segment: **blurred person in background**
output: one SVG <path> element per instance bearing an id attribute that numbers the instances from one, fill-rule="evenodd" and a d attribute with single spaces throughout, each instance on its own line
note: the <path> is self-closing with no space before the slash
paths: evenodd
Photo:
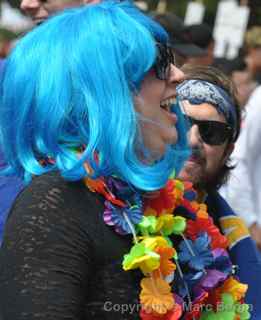
<path id="1" fill-rule="evenodd" d="M 251 95 L 245 108 L 246 110 L 246 114 L 242 126 L 241 133 L 232 156 L 232 160 L 235 167 L 226 185 L 222 188 L 221 192 L 232 207 L 246 222 L 252 236 L 261 250 L 261 150 L 260 146 L 261 128 L 261 86 L 258 86 Z"/>
<path id="2" fill-rule="evenodd" d="M 261 120 L 261 87 L 258 83 L 258 76 L 261 70 L 261 27 L 253 27 L 246 33 L 246 55 L 245 60 L 246 66 L 243 70 L 233 71 L 232 76 L 235 82 L 238 86 L 238 94 L 242 99 L 242 104 L 244 108 L 244 116 L 242 120 L 242 130 L 231 157 L 231 161 L 235 167 L 231 174 L 227 183 L 220 190 L 222 194 L 238 215 L 240 215 L 245 221 L 253 238 L 256 242 L 260 250 L 261 248 L 261 161 L 261 151 L 260 146 L 261 128 L 260 124 Z"/>
<path id="3" fill-rule="evenodd" d="M 248 230 L 241 218 L 235 214 L 233 210 L 218 192 L 219 187 L 225 183 L 232 169 L 229 158 L 240 132 L 240 108 L 236 98 L 236 92 L 231 80 L 220 71 L 212 67 L 186 65 L 181 68 L 185 74 L 185 81 L 177 87 L 178 99 L 182 105 L 191 127 L 188 135 L 192 152 L 191 157 L 186 161 L 184 166 L 179 175 L 180 180 L 191 181 L 200 196 L 201 202 L 206 203 L 209 211 L 215 221 L 230 241 L 230 248 L 234 257 L 238 256 L 242 259 L 241 263 L 234 263 L 238 265 L 238 274 L 248 283 L 254 284 L 249 286 L 250 290 L 247 296 L 247 302 L 252 303 L 256 314 L 250 319 L 260 319 L 261 313 L 260 299 L 261 297 L 261 276 L 260 272 L 261 264 L 260 256 L 253 241 L 250 237 Z M 244 181 L 240 185 L 245 186 Z"/>
<path id="4" fill-rule="evenodd" d="M 237 90 L 237 97 L 240 105 L 243 110 L 244 111 L 248 101 L 251 95 L 258 85 L 257 81 L 252 77 L 252 75 L 247 67 L 247 65 L 244 59 L 244 57 L 238 57 L 230 62 L 228 66 L 229 68 L 229 73 L 231 77 L 231 78 L 234 83 Z"/>
<path id="5" fill-rule="evenodd" d="M 1 175 L 0 180 L 0 246 L 2 241 L 2 236 L 5 222 L 12 204 L 15 199 L 19 193 L 23 188 L 23 182 L 18 178 L 14 176 L 2 177 Z M 5 59 L 9 53 L 13 41 L 17 38 L 18 34 L 4 28 L 0 28 L 0 81 L 1 81 L 3 74 L 5 63 Z M 0 149 L 0 170 L 4 166 L 4 162 L 2 152 Z"/>
<path id="6" fill-rule="evenodd" d="M 172 49 L 175 54 L 175 57 L 177 65 L 181 66 L 187 62 L 191 58 L 205 57 L 207 54 L 207 50 L 201 48 L 196 44 L 192 40 L 189 33 L 187 32 L 183 22 L 181 18 L 172 13 L 165 13 L 163 14 L 157 14 L 153 16 L 155 20 L 161 24 L 167 31 L 169 35 L 170 39 L 170 45 Z"/>
<path id="7" fill-rule="evenodd" d="M 194 57 L 190 57 L 187 62 L 187 63 L 195 65 L 212 65 L 214 60 L 214 39 L 212 35 L 212 30 L 207 24 L 203 23 L 198 25 L 193 25 L 187 26 L 185 30 L 189 35 L 192 42 L 203 50 L 206 51 L 206 55 L 202 56 Z"/>
<path id="8" fill-rule="evenodd" d="M 248 68 L 251 73 L 253 78 L 257 80 L 260 84 L 261 82 L 261 26 L 252 26 L 247 32 L 245 41 L 247 54 L 246 55 L 246 61 Z"/>
<path id="9" fill-rule="evenodd" d="M 54 14 L 67 8 L 78 6 L 84 4 L 93 4 L 98 3 L 102 0 L 47 0 L 49 1 L 43 0 L 22 0 L 20 4 L 20 7 L 23 12 L 27 15 L 32 18 L 32 19 L 35 24 L 39 24 L 46 20 L 49 16 Z"/>
<path id="10" fill-rule="evenodd" d="M 248 227 L 253 238 L 256 242 L 260 250 L 261 248 L 261 161 L 261 151 L 260 147 L 261 127 L 261 86 L 252 78 L 252 74 L 248 68 L 242 71 L 235 71 L 231 74 L 238 87 L 238 96 L 241 97 L 244 110 L 244 115 L 241 126 L 241 133 L 231 156 L 231 160 L 235 167 L 230 176 L 226 185 L 222 186 L 221 191 L 222 194 L 235 211 L 239 215 L 244 219 Z"/>

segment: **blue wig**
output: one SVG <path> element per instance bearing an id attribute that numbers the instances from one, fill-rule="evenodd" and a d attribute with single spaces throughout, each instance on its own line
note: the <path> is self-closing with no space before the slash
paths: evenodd
<path id="1" fill-rule="evenodd" d="M 39 175 L 51 170 L 58 170 L 66 179 L 77 180 L 87 175 L 82 163 L 87 162 L 93 170 L 89 173 L 93 178 L 115 174 L 128 181 L 136 187 L 145 190 L 154 190 L 163 186 L 176 164 L 175 152 L 171 146 L 167 148 L 165 156 L 158 162 L 151 165 L 145 165 L 136 154 L 139 131 L 139 120 L 133 104 L 133 94 L 138 90 L 146 72 L 151 68 L 156 58 L 157 50 L 154 41 L 167 41 L 167 35 L 161 27 L 128 2 L 107 1 L 100 4 L 67 10 L 39 26 L 19 41 L 7 61 L 1 90 L 0 123 L 2 142 L 8 166 L 4 173 L 14 173 L 27 179 L 34 175 Z M 80 148 L 84 148 L 80 156 L 74 151 Z M 43 166 L 42 160 L 53 159 Z"/>

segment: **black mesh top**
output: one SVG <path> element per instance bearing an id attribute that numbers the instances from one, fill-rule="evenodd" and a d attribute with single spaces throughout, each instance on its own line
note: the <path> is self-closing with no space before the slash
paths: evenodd
<path id="1" fill-rule="evenodd" d="M 121 264 L 124 254 L 130 250 L 132 237 L 118 235 L 103 222 L 103 198 L 89 191 L 82 182 L 66 182 L 56 174 L 52 173 L 35 178 L 29 187 L 22 192 L 15 203 L 6 225 L 4 241 L 0 254 L 0 301 L 2 320 L 35 319 L 39 320 L 64 319 L 68 320 L 95 319 L 138 319 L 140 282 L 142 275 L 139 271 L 123 272 Z"/>

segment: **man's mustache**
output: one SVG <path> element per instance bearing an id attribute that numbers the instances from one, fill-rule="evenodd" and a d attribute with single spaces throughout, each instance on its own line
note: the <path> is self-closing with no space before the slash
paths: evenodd
<path id="1" fill-rule="evenodd" d="M 206 161 L 201 149 L 202 148 L 196 147 L 192 147 L 191 151 L 191 155 L 190 158 L 192 158 L 196 160 L 197 162 L 201 163 L 205 163 Z"/>

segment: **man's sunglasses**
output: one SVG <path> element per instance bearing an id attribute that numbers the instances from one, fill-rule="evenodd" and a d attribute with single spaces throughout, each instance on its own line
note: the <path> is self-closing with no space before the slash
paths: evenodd
<path id="1" fill-rule="evenodd" d="M 154 65 L 153 68 L 155 72 L 156 77 L 160 80 L 167 80 L 169 77 L 171 68 L 171 64 L 175 64 L 175 57 L 172 51 L 171 47 L 166 44 L 160 43 L 156 43 L 157 48 L 158 52 L 156 60 Z"/>
<path id="2" fill-rule="evenodd" d="M 226 123 L 210 120 L 198 120 L 186 115 L 186 116 L 191 128 L 194 124 L 198 126 L 199 133 L 204 143 L 208 144 L 209 145 L 221 145 L 226 141 L 232 138 L 233 133 L 233 129 Z"/>

